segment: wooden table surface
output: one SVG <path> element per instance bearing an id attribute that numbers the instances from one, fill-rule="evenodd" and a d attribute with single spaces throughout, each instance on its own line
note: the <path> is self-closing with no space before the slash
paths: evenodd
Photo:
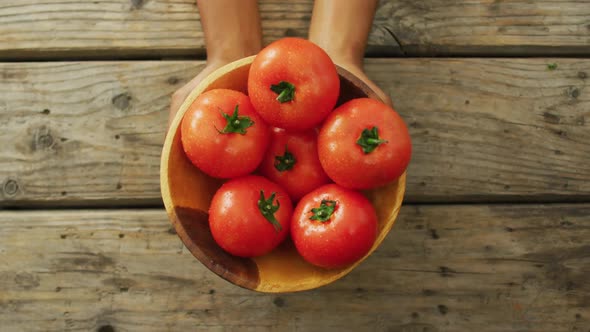
<path id="1" fill-rule="evenodd" d="M 399 218 L 381 247 L 350 275 L 324 288 L 301 293 L 272 295 L 251 292 L 232 285 L 208 271 L 183 246 L 169 224 L 159 195 L 159 163 L 171 93 L 199 72 L 203 65 L 204 41 L 194 0 L 51 0 L 0 1 L 0 331 L 431 331 L 590 331 L 590 0 L 422 0 L 381 0 L 367 50 L 366 71 L 390 96 L 409 126 L 414 148 L 405 200 Z M 306 36 L 313 0 L 260 0 L 265 43 L 283 36 Z"/>

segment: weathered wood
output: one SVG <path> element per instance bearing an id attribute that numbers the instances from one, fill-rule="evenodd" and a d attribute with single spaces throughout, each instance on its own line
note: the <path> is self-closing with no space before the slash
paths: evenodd
<path id="1" fill-rule="evenodd" d="M 389 93 L 397 109 L 409 125 L 413 141 L 414 156 L 408 174 L 408 201 L 524 201 L 588 200 L 590 196 L 590 89 L 590 61 L 570 59 L 458 59 L 402 61 L 375 60 L 368 68 L 372 79 Z"/>
<path id="2" fill-rule="evenodd" d="M 3 188 L 3 200 L 50 200 L 67 200 L 91 202 L 95 200 L 114 199 L 118 205 L 132 202 L 159 203 L 159 168 L 161 148 L 165 133 L 170 94 L 196 73 L 199 67 L 197 63 L 147 62 L 128 63 L 49 63 L 0 65 L 0 77 L 4 78 L 0 86 L 0 119 L 3 129 L 0 133 L 0 140 L 9 144 L 3 144 L 0 171 Z"/>
<path id="3" fill-rule="evenodd" d="M 377 11 L 367 51 L 371 55 L 397 55 L 500 54 L 504 55 L 559 54 L 590 54 L 590 7 L 586 1 L 564 0 L 540 1 L 519 0 L 505 1 L 476 0 L 467 3 L 460 0 L 382 0 Z M 133 57 L 149 58 L 204 55 L 204 41 L 195 0 L 180 0 L 172 2 L 163 0 L 99 0 L 90 2 L 75 0 L 38 0 L 23 2 L 0 2 L 0 59 L 114 58 Z M 260 0 L 260 9 L 265 43 L 287 36 L 306 37 L 313 4 L 312 0 Z"/>
<path id="4" fill-rule="evenodd" d="M 402 53 L 406 55 L 519 55 L 523 56 L 557 54 L 566 55 L 586 55 L 590 53 L 590 3 L 586 0 L 579 1 L 481 0 L 472 1 L 452 0 L 431 0 L 425 1 L 403 0 L 382 1 L 375 22 L 376 29 L 384 29 L 399 42 Z"/>
<path id="5" fill-rule="evenodd" d="M 210 272 L 187 252 L 176 235 L 170 232 L 170 225 L 163 210 L 22 211 L 0 213 L 0 323 L 3 331 L 218 331 L 229 330 L 276 331 L 292 330 L 311 331 L 587 331 L 590 326 L 590 247 L 587 240 L 590 236 L 590 204 L 572 205 L 498 205 L 404 206 L 392 231 L 377 251 L 347 277 L 317 290 L 293 294 L 271 295 L 252 292 L 232 285 Z"/>
<path id="6" fill-rule="evenodd" d="M 392 96 L 396 108 L 408 123 L 413 140 L 414 155 L 408 172 L 406 202 L 549 201 L 586 200 L 590 198 L 590 78 L 590 60 L 575 59 L 374 59 L 367 61 L 367 73 Z M 0 94 L 4 97 L 0 102 L 0 140 L 5 143 L 0 147 L 0 205 L 91 205 L 160 204 L 159 165 L 170 94 L 198 72 L 201 62 L 88 62 L 84 63 L 17 63 L 0 65 Z M 558 67 L 551 71 L 546 65 L 554 63 Z"/>

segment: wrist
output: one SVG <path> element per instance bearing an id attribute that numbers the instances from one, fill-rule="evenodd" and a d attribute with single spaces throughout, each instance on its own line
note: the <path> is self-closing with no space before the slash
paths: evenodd
<path id="1" fill-rule="evenodd" d="M 260 51 L 261 47 L 259 42 L 255 42 L 246 44 L 238 44 L 229 42 L 225 45 L 220 45 L 216 47 L 211 47 L 207 52 L 207 63 L 219 63 L 226 64 L 240 59 L 246 57 L 257 54 Z"/>
<path id="2" fill-rule="evenodd" d="M 349 50 L 333 50 L 329 51 L 326 51 L 330 56 L 334 63 L 345 68 L 354 67 L 362 69 L 363 67 L 363 56 L 359 56 L 359 55 Z"/>
<path id="3" fill-rule="evenodd" d="M 374 14 L 378 1 L 376 0 L 349 0 L 345 1 L 329 0 L 314 0 L 314 7 L 309 32 L 309 40 L 315 43 L 324 49 L 337 64 L 345 63 L 351 66 L 362 68 L 365 49 L 369 33 L 372 25 Z"/>
<path id="4" fill-rule="evenodd" d="M 326 45 L 318 44 L 330 57 L 335 64 L 345 68 L 355 67 L 362 68 L 364 59 L 362 50 L 360 52 L 349 47 L 336 47 L 333 45 Z"/>
<path id="5" fill-rule="evenodd" d="M 257 0 L 218 0 L 214 1 L 202 0 L 197 0 L 198 7 L 204 34 L 207 53 L 207 63 L 227 63 L 258 53 L 261 48 L 261 42 L 262 38 L 259 14 L 257 4 Z"/>
<path id="6" fill-rule="evenodd" d="M 365 44 L 357 45 L 353 42 L 344 40 L 340 41 L 336 40 L 332 37 L 321 33 L 317 34 L 310 34 L 308 39 L 323 49 L 329 55 L 333 62 L 339 65 L 355 66 L 361 68 L 363 63 Z"/>

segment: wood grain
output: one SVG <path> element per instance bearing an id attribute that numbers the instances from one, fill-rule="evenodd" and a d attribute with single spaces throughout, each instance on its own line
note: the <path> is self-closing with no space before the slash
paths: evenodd
<path id="1" fill-rule="evenodd" d="M 590 51 L 590 7 L 587 0 L 579 1 L 560 0 L 552 1 L 506 0 L 477 0 L 473 1 L 453 0 L 429 0 L 425 1 L 403 0 L 382 1 L 375 22 L 375 30 L 385 30 L 399 42 L 401 53 L 407 55 L 518 55 L 522 56 L 559 54 L 564 55 L 587 55 Z"/>
<path id="2" fill-rule="evenodd" d="M 467 54 L 526 55 L 537 54 L 590 55 L 590 7 L 586 1 L 564 0 L 539 1 L 519 0 L 476 0 L 468 2 L 457 0 L 381 0 L 377 11 L 367 49 L 368 55 L 450 55 Z M 76 0 L 36 0 L 16 2 L 5 1 L 0 4 L 0 59 L 59 59 L 90 58 L 95 59 L 130 58 L 152 58 L 179 56 L 205 56 L 204 40 L 194 0 L 99 0 L 88 2 Z M 313 5 L 312 0 L 261 0 L 259 4 L 265 43 L 287 36 L 306 37 Z"/>
<path id="3" fill-rule="evenodd" d="M 586 281 L 590 270 L 590 247 L 587 240 L 590 236 L 590 204 L 569 205 L 426 205 L 404 206 L 392 231 L 376 252 L 346 277 L 321 289 L 300 293 L 272 295 L 248 291 L 228 283 L 205 268 L 187 251 L 173 232 L 163 210 L 19 211 L 0 212 L 0 322 L 3 331 L 138 331 L 222 331 L 226 330 L 269 331 L 299 330 L 304 331 L 545 331 L 587 331 L 590 325 L 590 284 Z"/>
<path id="4" fill-rule="evenodd" d="M 135 202 L 150 204 L 159 203 L 159 171 L 160 155 L 165 132 L 171 93 L 196 74 L 200 66 L 195 63 L 149 62 L 127 63 L 48 63 L 0 65 L 0 76 L 5 78 L 0 85 L 0 94 L 6 97 L 0 103 L 0 122 L 4 128 L 13 128 L 0 132 L 1 141 L 13 143 L 2 149 L 0 172 L 4 186 L 4 199 L 31 200 L 64 200 L 83 201 L 91 204 L 95 200 L 113 199 L 115 204 L 127 204 Z"/>
<path id="5" fill-rule="evenodd" d="M 368 68 L 371 78 L 391 96 L 395 106 L 410 127 L 414 152 L 408 175 L 408 201 L 539 201 L 588 200 L 590 196 L 590 120 L 590 81 L 587 77 L 590 72 L 590 62 L 586 60 L 546 59 L 454 59 L 429 60 L 424 59 L 396 61 L 373 60 Z"/>
<path id="6" fill-rule="evenodd" d="M 369 76 L 391 95 L 397 109 L 410 127 L 414 150 L 407 181 L 406 202 L 565 201 L 590 199 L 590 78 L 590 60 L 579 59 L 369 59 L 366 66 Z M 0 206 L 56 205 L 68 206 L 160 204 L 159 165 L 170 94 L 198 72 L 201 62 L 166 62 L 0 63 L 0 94 L 4 96 L 0 103 L 1 142 L 7 142 L 0 147 Z M 558 67 L 551 71 L 547 65 L 554 63 Z"/>

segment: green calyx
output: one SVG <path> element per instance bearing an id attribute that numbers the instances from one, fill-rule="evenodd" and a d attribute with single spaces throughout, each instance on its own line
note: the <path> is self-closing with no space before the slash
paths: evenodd
<path id="1" fill-rule="evenodd" d="M 335 209 L 336 205 L 336 201 L 330 200 L 322 200 L 320 206 L 316 208 L 312 208 L 311 212 L 314 214 L 308 219 L 312 220 L 316 220 L 321 222 L 325 222 L 329 220 L 331 217 Z"/>
<path id="2" fill-rule="evenodd" d="M 275 160 L 274 167 L 280 172 L 291 170 L 293 168 L 297 161 L 294 155 L 289 151 L 287 146 L 285 146 L 285 151 L 283 155 L 281 156 L 275 156 Z"/>
<path id="3" fill-rule="evenodd" d="M 277 220 L 274 214 L 279 210 L 280 204 L 278 200 L 276 201 L 276 205 L 272 204 L 275 199 L 276 193 L 273 192 L 267 200 L 264 195 L 264 193 L 261 189 L 260 194 L 260 198 L 258 201 L 258 206 L 259 210 L 266 220 L 267 219 L 274 227 L 277 232 L 281 232 L 282 228 L 281 224 Z"/>
<path id="4" fill-rule="evenodd" d="M 294 100 L 295 96 L 295 86 L 292 84 L 286 81 L 281 81 L 277 84 L 275 84 L 271 85 L 270 89 L 278 95 L 276 99 L 278 102 L 283 103 L 288 102 Z"/>
<path id="5" fill-rule="evenodd" d="M 236 105 L 233 114 L 231 115 L 221 112 L 222 116 L 227 120 L 226 126 L 221 130 L 217 131 L 222 134 L 237 133 L 243 135 L 247 133 L 246 129 L 252 126 L 255 123 L 247 116 L 239 116 L 238 111 L 239 105 Z"/>
<path id="6" fill-rule="evenodd" d="M 362 149 L 365 154 L 368 154 L 375 150 L 379 145 L 387 143 L 389 141 L 380 139 L 378 133 L 378 128 L 374 126 L 370 130 L 367 128 L 363 130 L 360 137 L 356 143 L 361 146 Z"/>

